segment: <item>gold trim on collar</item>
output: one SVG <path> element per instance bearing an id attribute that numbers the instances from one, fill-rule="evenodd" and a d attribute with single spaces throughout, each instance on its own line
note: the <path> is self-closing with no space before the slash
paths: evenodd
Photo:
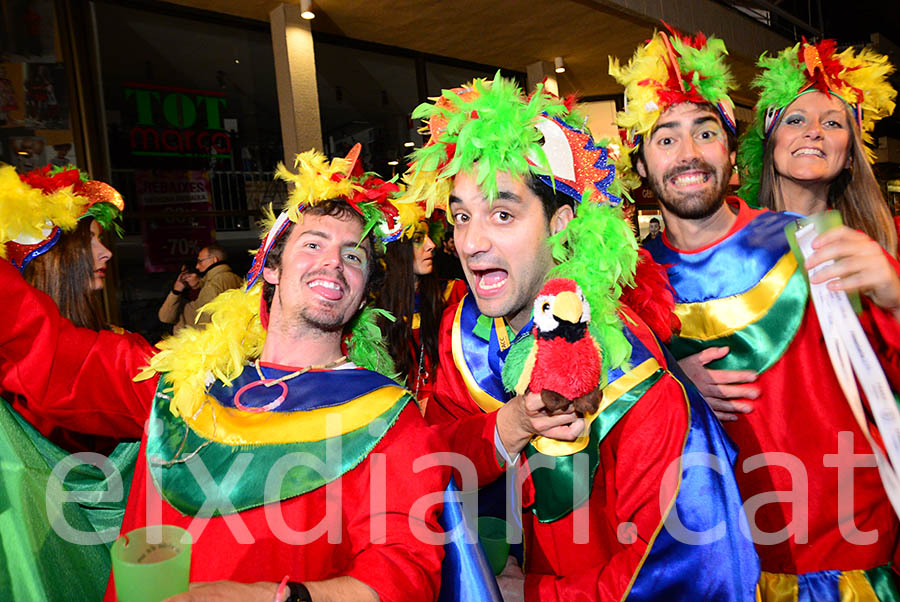
<path id="1" fill-rule="evenodd" d="M 756 286 L 741 294 L 702 302 L 676 304 L 675 312 L 681 321 L 682 327 L 679 337 L 705 341 L 713 340 L 728 336 L 743 329 L 762 318 L 770 309 L 774 301 L 784 290 L 799 266 L 792 252 L 788 251 L 760 281 Z"/>
<path id="2" fill-rule="evenodd" d="M 568 456 L 584 450 L 589 442 L 590 426 L 597 416 L 611 405 L 623 395 L 657 372 L 660 366 L 657 360 L 651 357 L 607 386 L 603 391 L 603 399 L 597 411 L 584 417 L 585 425 L 584 434 L 573 441 L 563 441 L 537 436 L 531 441 L 538 452 L 550 456 Z"/>
<path id="3" fill-rule="evenodd" d="M 366 426 L 393 406 L 408 392 L 400 386 L 387 385 L 340 405 L 306 411 L 253 413 L 221 406 L 217 400 L 209 396 L 195 417 L 185 419 L 186 424 L 200 436 L 226 445 L 275 444 L 321 441 L 326 438 L 343 435 Z"/>
<path id="4" fill-rule="evenodd" d="M 510 347 L 510 340 L 508 334 L 505 320 L 502 318 L 493 318 L 493 324 L 498 338 L 498 342 L 500 350 L 503 351 Z"/>
<path id="5" fill-rule="evenodd" d="M 454 363 L 464 382 L 469 393 L 478 406 L 486 413 L 495 411 L 502 407 L 505 403 L 496 399 L 480 388 L 465 362 L 462 347 L 460 327 L 460 318 L 465 298 L 458 305 L 452 326 L 451 349 Z"/>

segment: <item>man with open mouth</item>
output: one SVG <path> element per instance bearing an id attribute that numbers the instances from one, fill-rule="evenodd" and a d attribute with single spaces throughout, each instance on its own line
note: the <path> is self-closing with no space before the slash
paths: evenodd
<path id="1" fill-rule="evenodd" d="M 440 360 L 434 398 L 426 409 L 426 420 L 441 427 L 455 451 L 467 457 L 477 470 L 480 514 L 505 517 L 510 526 L 521 520 L 526 558 L 524 573 L 513 558 L 500 576 L 501 588 L 514 599 L 546 600 L 573 599 L 668 599 L 677 590 L 687 599 L 751 600 L 759 570 L 752 544 L 740 536 L 741 504 L 729 457 L 733 451 L 701 398 L 688 396 L 671 372 L 655 336 L 667 339 L 672 331 L 672 298 L 667 299 L 662 270 L 638 251 L 635 238 L 620 206 L 624 193 L 616 148 L 594 141 L 573 107 L 539 86 L 529 97 L 498 74 L 493 81 L 478 79 L 417 108 L 413 116 L 426 119 L 431 140 L 414 154 L 406 178 L 406 201 L 422 201 L 446 210 L 454 225 L 455 246 L 471 293 L 445 311 L 440 330 Z M 573 405 L 551 412 L 537 392 L 511 393 L 504 384 L 510 353 L 534 342 L 533 306 L 546 281 L 557 276 L 575 280 L 589 305 L 591 336 L 600 348 L 602 401 L 592 412 L 576 412 Z M 734 527 L 714 542 L 684 541 L 662 526 L 673 506 L 697 528 L 715 515 Z M 686 437 L 702 452 L 720 460 L 721 471 L 687 469 L 681 463 Z M 705 569 L 701 585 L 689 572 L 671 571 L 675 557 L 682 564 L 695 556 Z M 519 491 L 514 478 L 501 478 L 508 467 L 531 470 Z M 560 381 L 571 377 L 572 368 L 564 362 L 557 367 Z M 481 452 L 485 441 L 493 441 L 496 452 L 486 459 Z M 656 275 L 657 288 L 649 284 L 648 274 Z"/>

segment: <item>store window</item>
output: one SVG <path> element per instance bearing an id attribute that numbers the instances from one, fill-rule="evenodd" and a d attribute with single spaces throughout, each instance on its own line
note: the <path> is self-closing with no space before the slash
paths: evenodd
<path id="1" fill-rule="evenodd" d="M 344 155 L 355 142 L 361 142 L 363 147 L 362 159 L 366 168 L 388 176 L 402 167 L 404 153 L 410 151 L 403 144 L 414 139 L 415 128 L 411 122 L 410 114 L 419 101 L 417 86 L 415 61 L 412 57 L 365 50 L 347 44 L 315 41 L 316 70 L 323 140 L 326 152 L 331 155 Z"/>
<path id="2" fill-rule="evenodd" d="M 53 0 L 1 0 L 0 5 L 0 161 L 15 166 L 21 173 L 50 164 L 63 166 L 76 163 L 66 73 L 66 66 L 60 48 Z"/>
<path id="3" fill-rule="evenodd" d="M 314 34 L 314 42 L 318 91 L 324 148 L 330 155 L 343 155 L 356 141 L 363 144 L 363 160 L 366 167 L 388 177 L 404 173 L 407 155 L 413 148 L 421 146 L 426 141 L 418 131 L 422 124 L 411 117 L 414 108 L 431 97 L 440 96 L 441 90 L 457 87 L 477 77 L 492 78 L 498 69 L 424 54 L 401 48 L 367 43 L 331 35 Z M 524 84 L 524 74 L 504 71 L 504 76 L 516 78 Z"/>
<path id="4" fill-rule="evenodd" d="M 283 199 L 285 187 L 272 179 L 274 168 L 283 155 L 271 39 L 267 24 L 230 25 L 202 19 L 94 2 L 101 68 L 105 119 L 113 183 L 125 196 L 127 205 L 126 238 L 115 245 L 120 283 L 119 291 L 124 327 L 158 338 L 164 327 L 155 319 L 157 309 L 182 262 L 191 263 L 200 248 L 214 241 L 226 248 L 234 272 L 241 273 L 249 269 L 249 251 L 258 244 L 255 222 L 263 205 Z"/>

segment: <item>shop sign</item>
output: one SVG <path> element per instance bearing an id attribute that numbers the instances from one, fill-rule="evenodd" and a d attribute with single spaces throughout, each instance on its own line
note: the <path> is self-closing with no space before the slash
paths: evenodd
<path id="1" fill-rule="evenodd" d="M 143 156 L 194 157 L 205 156 L 224 158 L 232 155 L 231 135 L 223 128 L 222 112 L 228 104 L 223 92 L 186 89 L 128 82 L 124 88 L 124 97 L 133 110 L 136 120 L 129 133 L 129 144 L 132 155 Z"/>
<path id="2" fill-rule="evenodd" d="M 144 250 L 145 268 L 146 272 L 176 271 L 183 262 L 196 255 L 201 248 L 215 241 L 215 224 L 214 217 L 197 213 L 212 211 L 210 175 L 208 171 L 174 170 L 135 170 L 135 180 L 138 206 L 141 211 L 152 213 L 155 217 L 141 220 L 142 235 Z"/>

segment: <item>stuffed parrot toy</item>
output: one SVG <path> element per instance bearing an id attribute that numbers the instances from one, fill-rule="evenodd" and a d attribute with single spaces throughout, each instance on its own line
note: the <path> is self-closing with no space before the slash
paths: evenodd
<path id="1" fill-rule="evenodd" d="M 590 307 L 577 283 L 568 278 L 556 278 L 547 282 L 535 300 L 533 313 L 534 325 L 531 336 L 516 343 L 510 350 L 503 368 L 502 377 L 506 389 L 520 395 L 528 391 L 540 394 L 545 406 L 551 412 L 563 409 L 572 403 L 577 411 L 585 414 L 597 412 L 602 396 L 600 387 L 601 373 L 601 353 L 588 328 L 590 320 Z"/>

